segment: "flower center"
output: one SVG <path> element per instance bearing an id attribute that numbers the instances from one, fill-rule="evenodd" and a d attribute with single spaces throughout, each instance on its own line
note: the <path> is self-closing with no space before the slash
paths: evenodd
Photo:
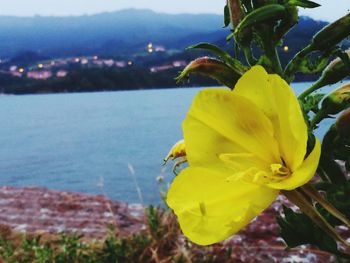
<path id="1" fill-rule="evenodd" d="M 289 176 L 291 174 L 290 170 L 286 167 L 280 164 L 271 164 L 270 167 L 271 170 L 273 175 L 279 177 L 279 178 L 282 177 L 281 180 L 284 177 Z"/>
<path id="2" fill-rule="evenodd" d="M 287 178 L 291 175 L 291 171 L 285 165 L 275 163 L 270 165 L 270 172 L 261 170 L 255 167 L 252 167 L 248 169 L 235 174 L 225 179 L 229 182 L 242 179 L 253 183 L 262 184 L 268 184 L 268 183 L 281 181 Z"/>

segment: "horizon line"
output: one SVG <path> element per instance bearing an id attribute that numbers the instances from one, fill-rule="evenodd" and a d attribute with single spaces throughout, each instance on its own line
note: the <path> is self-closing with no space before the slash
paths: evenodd
<path id="1" fill-rule="evenodd" d="M 203 12 L 204 13 L 186 12 L 178 12 L 172 13 L 164 11 L 156 11 L 151 9 L 145 8 L 124 8 L 122 9 L 118 9 L 110 11 L 105 11 L 94 13 L 73 14 L 59 15 L 52 14 L 50 15 L 45 14 L 45 15 L 40 14 L 26 15 L 18 15 L 4 14 L 0 13 L 0 18 L 2 17 L 19 18 L 66 18 L 85 17 L 89 17 L 107 14 L 109 14 L 127 11 L 141 11 L 155 13 L 153 14 L 166 15 L 174 16 L 181 15 L 203 15 L 224 16 L 214 12 L 213 13 Z M 315 21 L 326 22 L 330 22 L 325 20 L 320 19 L 316 19 L 306 15 L 302 15 L 299 17 L 306 17 Z"/>

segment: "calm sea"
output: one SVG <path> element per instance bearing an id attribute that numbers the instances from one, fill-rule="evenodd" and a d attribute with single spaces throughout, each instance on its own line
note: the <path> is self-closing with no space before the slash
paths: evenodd
<path id="1" fill-rule="evenodd" d="M 140 202 L 137 184 L 140 188 L 144 202 L 156 204 L 160 202 L 159 191 L 156 177 L 161 174 L 161 164 L 171 145 L 181 138 L 181 124 L 193 97 L 199 89 L 185 88 L 181 89 L 90 93 L 13 96 L 0 96 L 0 185 L 23 186 L 39 186 L 53 189 L 98 194 L 104 193 L 112 199 L 133 202 Z M 299 83 L 293 85 L 297 93 L 310 84 Z M 171 179 L 171 163 L 165 172 L 167 178 Z M 329 123 L 326 122 L 319 130 L 320 137 Z"/>

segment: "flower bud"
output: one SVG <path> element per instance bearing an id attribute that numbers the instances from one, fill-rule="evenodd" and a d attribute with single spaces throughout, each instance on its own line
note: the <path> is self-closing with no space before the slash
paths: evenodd
<path id="1" fill-rule="evenodd" d="M 177 78 L 177 82 L 187 77 L 192 73 L 203 75 L 210 77 L 216 80 L 220 83 L 232 89 L 233 89 L 236 83 L 241 76 L 241 74 L 230 67 L 220 60 L 213 58 L 206 57 L 202 57 L 195 60 L 190 63 L 181 73 Z"/>
<path id="2" fill-rule="evenodd" d="M 336 126 L 338 131 L 340 135 L 348 137 L 350 137 L 350 108 L 349 108 L 343 112 L 339 117 L 336 122 Z"/>
<path id="3" fill-rule="evenodd" d="M 342 59 L 338 58 L 337 58 L 331 62 L 330 63 L 324 70 L 320 79 L 318 83 L 321 87 L 324 86 L 333 84 L 338 82 L 350 75 L 350 68 L 344 63 Z M 345 51 L 350 59 L 350 49 L 349 49 Z"/>
<path id="4" fill-rule="evenodd" d="M 283 5 L 275 4 L 269 4 L 254 10 L 246 16 L 244 18 L 235 29 L 235 35 L 239 35 L 241 30 L 245 28 L 250 27 L 263 22 L 274 20 L 278 20 L 286 16 L 286 9 Z"/>
<path id="5" fill-rule="evenodd" d="M 324 51 L 329 49 L 336 45 L 348 36 L 350 35 L 350 13 L 335 21 L 335 22 L 330 24 L 322 29 L 314 36 L 310 45 L 311 49 L 313 50 L 317 50 Z"/>
<path id="6" fill-rule="evenodd" d="M 177 142 L 177 143 L 173 145 L 168 154 L 165 158 L 164 160 L 164 164 L 169 160 L 174 160 L 178 158 L 186 156 L 185 143 L 185 142 L 183 139 Z"/>
<path id="7" fill-rule="evenodd" d="M 243 16 L 243 13 L 241 5 L 239 0 L 227 0 L 227 5 L 229 10 L 230 18 L 232 25 L 233 28 L 238 25 L 238 24 L 241 20 Z"/>
<path id="8" fill-rule="evenodd" d="M 329 94 L 326 96 L 322 102 L 322 108 L 325 112 L 327 114 L 336 114 L 340 112 L 346 108 L 350 106 L 350 83 L 348 83 L 343 86 L 333 91 Z"/>

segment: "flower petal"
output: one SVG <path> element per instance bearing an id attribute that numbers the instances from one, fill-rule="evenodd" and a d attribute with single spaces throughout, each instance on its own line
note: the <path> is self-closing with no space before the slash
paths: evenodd
<path id="1" fill-rule="evenodd" d="M 293 171 L 302 163 L 305 156 L 307 139 L 307 127 L 298 101 L 291 87 L 279 76 L 274 74 L 268 75 L 262 66 L 255 66 L 245 73 L 237 83 L 233 92 L 250 100 L 268 116 L 275 130 L 275 135 L 280 147 L 280 152 L 283 159 L 289 168 Z"/>
<path id="2" fill-rule="evenodd" d="M 321 152 L 321 145 L 318 139 L 316 137 L 316 142 L 314 148 L 307 158 L 304 161 L 301 166 L 296 169 L 297 170 L 293 172 L 290 177 L 282 181 L 268 184 L 267 186 L 276 189 L 292 190 L 305 184 L 314 176 L 318 165 Z"/>
<path id="3" fill-rule="evenodd" d="M 200 129 L 206 126 L 228 140 L 238 145 L 247 152 L 253 153 L 259 158 L 269 163 L 280 161 L 280 157 L 277 143 L 274 137 L 274 132 L 273 127 L 270 121 L 259 108 L 245 98 L 225 89 L 204 89 L 195 97 L 184 124 L 184 135 L 186 144 L 190 144 L 192 140 L 198 140 L 198 135 L 201 131 L 197 128 L 201 127 Z M 203 123 L 203 125 L 194 127 L 187 129 L 194 120 Z M 204 144 L 212 138 L 201 138 Z M 188 149 L 188 155 L 192 151 Z"/>
<path id="4" fill-rule="evenodd" d="M 173 181 L 167 195 L 167 204 L 173 209 L 177 216 L 182 230 L 189 239 L 198 244 L 207 245 L 222 241 L 240 230 L 272 203 L 278 194 L 278 191 L 267 187 L 242 181 L 229 181 L 225 179 L 231 174 L 218 173 L 217 171 L 198 167 L 191 167 L 183 170 Z"/>
<path id="5" fill-rule="evenodd" d="M 207 166 L 209 163 L 212 168 L 214 168 L 218 171 L 226 172 L 224 171 L 229 169 L 228 168 L 219 157 L 222 153 L 231 152 L 229 153 L 239 152 L 239 153 L 247 151 L 241 147 L 230 140 L 223 136 L 213 129 L 209 127 L 202 122 L 188 115 L 183 124 L 184 138 L 186 142 L 186 149 L 187 159 L 190 166 Z"/>
<path id="6" fill-rule="evenodd" d="M 293 173 L 302 163 L 305 157 L 307 147 L 308 131 L 300 105 L 291 87 L 282 79 L 277 75 L 269 75 L 269 79 L 274 96 L 279 118 L 279 126 L 275 125 L 280 129 L 276 129 L 277 140 L 279 141 L 281 154 L 284 160 Z"/>

